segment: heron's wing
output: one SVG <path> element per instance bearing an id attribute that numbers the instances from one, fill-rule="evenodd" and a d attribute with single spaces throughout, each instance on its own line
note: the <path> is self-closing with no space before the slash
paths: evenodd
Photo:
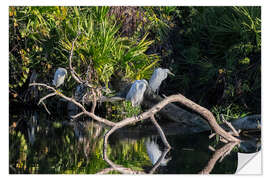
<path id="1" fill-rule="evenodd" d="M 149 82 L 149 85 L 154 92 L 157 90 L 161 83 L 160 79 L 159 78 L 160 70 L 158 69 L 156 70 L 155 71 L 152 76 Z"/>
<path id="2" fill-rule="evenodd" d="M 134 95 L 136 92 L 136 80 L 132 85 L 126 97 L 127 100 L 131 100 L 131 99 Z"/>

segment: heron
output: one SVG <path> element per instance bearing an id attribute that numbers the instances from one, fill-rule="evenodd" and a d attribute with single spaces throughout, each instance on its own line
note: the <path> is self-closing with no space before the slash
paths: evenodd
<path id="1" fill-rule="evenodd" d="M 57 69 L 54 75 L 54 80 L 52 81 L 53 85 L 57 88 L 64 83 L 65 77 L 67 74 L 67 70 L 65 68 L 61 68 L 61 67 Z"/>
<path id="2" fill-rule="evenodd" d="M 162 81 L 166 79 L 168 74 L 175 76 L 174 75 L 169 69 L 156 68 L 158 69 L 155 69 L 149 81 L 149 85 L 150 87 L 154 92 L 158 92 L 158 90 L 162 82 Z"/>
<path id="3" fill-rule="evenodd" d="M 141 103 L 143 99 L 144 93 L 148 85 L 148 82 L 146 80 L 142 79 L 143 80 L 136 80 L 132 85 L 126 97 L 126 99 L 131 101 L 133 107 L 136 106 L 140 105 L 140 103 Z"/>
<path id="4" fill-rule="evenodd" d="M 145 143 L 146 145 L 146 147 L 147 153 L 153 165 L 155 165 L 155 164 L 159 159 L 162 154 L 162 152 L 159 148 L 158 144 L 154 141 L 152 141 L 148 139 L 147 139 Z M 171 159 L 171 158 L 165 158 L 161 160 L 160 165 L 161 166 L 166 166 L 167 164 Z"/>

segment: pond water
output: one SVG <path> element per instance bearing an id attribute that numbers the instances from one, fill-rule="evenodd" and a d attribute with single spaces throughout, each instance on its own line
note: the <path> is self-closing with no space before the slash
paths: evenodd
<path id="1" fill-rule="evenodd" d="M 53 174 L 73 173 L 92 174 L 97 173 L 106 168 L 110 167 L 107 162 L 103 160 L 103 137 L 107 129 L 100 124 L 87 120 L 80 122 L 70 122 L 67 117 L 56 117 L 50 116 L 43 112 L 19 110 L 15 112 L 10 110 L 9 145 L 9 171 L 11 174 L 24 173 Z M 146 129 L 142 130 L 131 128 L 116 131 L 109 139 L 109 145 L 107 151 L 110 160 L 119 165 L 130 168 L 137 171 L 143 171 L 147 173 L 162 174 L 196 174 L 202 171 L 203 169 L 212 174 L 234 174 L 238 166 L 238 152 L 247 153 L 253 153 L 260 150 L 260 136 L 254 136 L 250 137 L 241 143 L 240 146 L 233 146 L 231 152 L 224 157 L 218 153 L 226 145 L 222 143 L 218 143 L 216 138 L 209 139 L 210 132 L 206 132 L 192 135 L 184 135 L 180 133 L 166 134 L 168 141 L 172 147 L 160 161 L 161 154 L 167 151 L 164 146 L 157 132 L 151 132 Z M 153 167 L 158 161 L 162 162 L 154 170 Z M 209 146 L 214 147 L 216 151 L 210 150 Z"/>

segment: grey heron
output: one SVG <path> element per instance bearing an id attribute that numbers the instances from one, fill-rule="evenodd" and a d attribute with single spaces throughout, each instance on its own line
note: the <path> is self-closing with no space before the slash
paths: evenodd
<path id="1" fill-rule="evenodd" d="M 157 92 L 162 82 L 162 81 L 166 79 L 168 74 L 175 76 L 174 75 L 169 69 L 156 68 L 158 69 L 155 69 L 149 81 L 149 85 L 154 92 Z"/>
<path id="2" fill-rule="evenodd" d="M 133 107 L 136 106 L 137 106 L 141 103 L 143 99 L 144 93 L 148 85 L 148 82 L 147 81 L 143 79 L 144 80 L 136 80 L 132 85 L 126 97 L 126 99 L 131 101 Z"/>
<path id="3" fill-rule="evenodd" d="M 53 85 L 57 88 L 64 83 L 65 77 L 67 74 L 67 70 L 65 68 L 61 68 L 61 67 L 57 69 L 54 75 L 54 79 L 52 83 L 53 83 Z"/>

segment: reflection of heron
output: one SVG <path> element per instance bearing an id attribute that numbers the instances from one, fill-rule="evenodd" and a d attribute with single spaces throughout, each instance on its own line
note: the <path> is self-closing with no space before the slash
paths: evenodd
<path id="1" fill-rule="evenodd" d="M 57 88 L 64 83 L 65 77 L 67 74 L 67 70 L 63 68 L 58 68 L 54 75 L 53 85 Z"/>
<path id="2" fill-rule="evenodd" d="M 31 117 L 30 122 L 29 120 L 27 129 L 28 137 L 28 138 L 31 145 L 33 145 L 36 139 L 35 133 L 37 126 L 37 112 L 35 111 L 33 115 Z"/>
<path id="3" fill-rule="evenodd" d="M 148 83 L 147 81 L 143 79 L 144 80 L 136 80 L 132 85 L 126 97 L 126 99 L 131 101 L 133 107 L 136 106 L 137 106 L 142 102 L 144 93 L 146 89 L 147 85 L 148 87 Z"/>
<path id="4" fill-rule="evenodd" d="M 158 144 L 156 142 L 152 141 L 151 141 L 148 139 L 145 143 L 146 145 L 147 153 L 153 165 L 157 162 L 162 154 L 162 152 L 159 148 Z M 170 162 L 171 158 L 165 159 L 166 158 L 162 159 L 160 165 L 162 166 L 166 166 L 169 160 Z"/>
<path id="5" fill-rule="evenodd" d="M 162 82 L 162 81 L 166 79 L 168 74 L 173 75 L 175 75 L 168 69 L 157 68 L 152 75 L 150 80 L 149 81 L 149 85 L 154 92 L 157 92 Z"/>

